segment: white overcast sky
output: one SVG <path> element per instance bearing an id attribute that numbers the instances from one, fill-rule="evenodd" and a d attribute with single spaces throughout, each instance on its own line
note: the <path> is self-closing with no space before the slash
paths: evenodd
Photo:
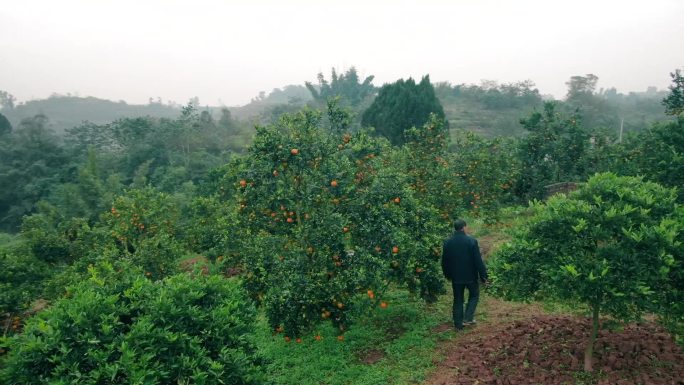
<path id="1" fill-rule="evenodd" d="M 669 72 L 684 67 L 684 0 L 450 0 L 398 1 L 254 0 L 250 1 L 96 0 L 0 0 L 0 88 L 17 96 L 20 101 L 46 97 L 53 93 L 69 93 L 145 104 L 150 96 L 183 103 L 195 95 L 206 105 L 242 105 L 262 91 L 270 92 L 273 88 L 315 80 L 319 71 L 329 77 L 332 66 L 341 70 L 355 65 L 362 76 L 375 75 L 376 86 L 402 78 L 430 75 L 432 81 L 479 84 L 483 78 L 505 82 L 533 79 L 542 93 L 563 97 L 569 77 L 591 73 L 599 76 L 599 87 L 616 87 L 619 92 L 642 91 L 651 85 L 663 89 L 670 84 Z"/>

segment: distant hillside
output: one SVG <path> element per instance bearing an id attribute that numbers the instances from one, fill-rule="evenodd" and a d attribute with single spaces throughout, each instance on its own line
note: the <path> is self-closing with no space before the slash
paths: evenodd
<path id="1" fill-rule="evenodd" d="M 493 81 L 478 85 L 435 83 L 435 92 L 441 103 L 452 130 L 463 129 L 487 136 L 520 136 L 526 133 L 519 122 L 534 110 L 540 108 L 544 99 L 530 81 L 499 85 Z M 116 102 L 97 98 L 55 95 L 46 99 L 29 101 L 18 105 L 13 109 L 1 109 L 3 113 L 15 128 L 22 119 L 41 114 L 47 115 L 50 126 L 59 134 L 86 121 L 98 124 L 105 124 L 121 118 L 147 116 L 162 118 L 176 118 L 181 112 L 181 105 L 154 102 L 144 105 L 133 105 L 122 101 Z M 580 108 L 584 125 L 589 128 L 601 127 L 618 132 L 622 124 L 625 133 L 644 130 L 654 122 L 667 119 L 661 102 L 666 92 L 651 88 L 645 92 L 617 93 L 615 89 L 602 90 L 589 92 L 576 100 L 560 101 L 561 111 L 570 112 Z M 304 85 L 289 85 L 273 90 L 267 95 L 263 92 L 246 105 L 237 107 L 228 107 L 232 117 L 242 122 L 243 128 L 258 123 L 265 124 L 273 121 L 283 113 L 296 111 L 309 104 L 315 103 L 309 90 Z M 214 119 L 218 119 L 224 106 L 201 107 L 209 110 Z M 354 112 L 359 116 L 368 105 L 358 106 Z"/>
<path id="2" fill-rule="evenodd" d="M 230 108 L 232 116 L 240 120 L 263 120 L 279 113 L 301 108 L 313 99 L 309 90 L 304 85 L 288 85 L 281 88 L 275 88 L 267 95 L 263 92 L 249 103 L 243 106 Z"/>
<path id="3" fill-rule="evenodd" d="M 531 81 L 509 84 L 498 84 L 494 82 L 485 82 L 481 85 L 451 85 L 447 83 L 436 83 L 435 88 L 436 94 L 442 104 L 451 129 L 463 129 L 487 136 L 519 136 L 526 133 L 519 122 L 521 118 L 526 117 L 533 111 L 540 108 L 547 97 L 542 96 Z M 666 90 L 659 91 L 652 86 L 644 92 L 619 93 L 613 88 L 594 91 L 593 88 L 566 100 L 558 101 L 560 105 L 559 111 L 571 113 L 578 109 L 584 126 L 590 129 L 603 129 L 618 133 L 622 125 L 624 133 L 641 131 L 658 121 L 668 120 L 661 102 L 667 94 Z"/>
<path id="4" fill-rule="evenodd" d="M 123 101 L 116 102 L 94 97 L 83 97 L 59 95 L 54 95 L 46 99 L 28 101 L 18 105 L 12 109 L 2 109 L 2 114 L 6 116 L 14 128 L 22 119 L 29 118 L 39 114 L 47 116 L 51 128 L 58 134 L 64 133 L 66 129 L 78 126 L 87 121 L 98 124 L 105 124 L 121 118 L 130 117 L 152 116 L 158 118 L 177 118 L 181 111 L 181 106 L 176 104 L 164 104 L 160 102 L 154 102 L 144 105 L 127 104 Z M 263 116 L 269 117 L 293 109 L 301 108 L 304 104 L 312 99 L 309 91 L 302 85 L 288 85 L 281 89 L 277 88 L 267 95 L 262 93 L 245 106 L 228 108 L 234 118 L 245 121 L 262 120 Z M 219 118 L 222 107 L 208 107 L 214 118 Z"/>
<path id="5" fill-rule="evenodd" d="M 15 128 L 22 119 L 42 114 L 48 117 L 50 126 L 59 134 L 63 134 L 65 130 L 79 125 L 86 121 L 102 124 L 126 117 L 152 116 L 157 117 L 176 118 L 180 113 L 180 108 L 176 106 L 165 105 L 160 103 L 153 103 L 146 105 L 131 105 L 122 101 L 118 102 L 91 97 L 82 97 L 55 95 L 46 99 L 29 101 L 18 105 L 13 110 L 3 109 L 2 113 L 8 118 Z"/>
<path id="6" fill-rule="evenodd" d="M 480 86 L 463 84 L 453 85 L 446 83 L 437 83 L 434 90 L 444 109 L 446 117 L 452 130 L 462 129 L 490 137 L 497 136 L 519 136 L 524 134 L 524 130 L 520 124 L 520 119 L 530 114 L 534 109 L 542 106 L 544 100 L 532 82 L 523 82 L 512 84 L 498 84 L 491 82 Z"/>

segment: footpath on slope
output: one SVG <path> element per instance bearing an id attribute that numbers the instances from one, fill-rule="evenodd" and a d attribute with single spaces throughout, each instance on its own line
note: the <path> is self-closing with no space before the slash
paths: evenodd
<path id="1" fill-rule="evenodd" d="M 436 369 L 428 378 L 424 385 L 498 385 L 539 384 L 546 385 L 583 383 L 603 385 L 650 384 L 684 385 L 684 352 L 660 326 L 652 322 L 633 323 L 620 330 L 601 330 L 595 345 L 594 362 L 595 376 L 589 378 L 582 372 L 584 349 L 589 336 L 590 318 L 564 314 L 548 314 L 537 304 L 527 304 L 507 302 L 490 297 L 485 294 L 481 296 L 477 326 L 468 328 L 442 343 L 438 349 L 443 360 L 435 363 Z M 479 240 L 485 256 L 492 249 L 498 238 L 489 236 Z M 439 326 L 434 332 L 453 330 L 450 322 Z"/>

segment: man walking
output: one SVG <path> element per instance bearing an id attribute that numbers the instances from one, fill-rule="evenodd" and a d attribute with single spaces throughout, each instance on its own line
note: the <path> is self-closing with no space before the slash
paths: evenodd
<path id="1" fill-rule="evenodd" d="M 458 218 L 454 223 L 454 233 L 452 237 L 445 241 L 443 246 L 442 265 L 444 276 L 451 281 L 454 295 L 453 314 L 454 324 L 457 330 L 462 330 L 465 325 L 473 325 L 475 312 L 479 298 L 479 281 L 487 283 L 487 271 L 481 256 L 478 243 L 476 239 L 466 234 L 466 222 Z M 468 300 L 464 317 L 464 290 L 468 288 Z"/>

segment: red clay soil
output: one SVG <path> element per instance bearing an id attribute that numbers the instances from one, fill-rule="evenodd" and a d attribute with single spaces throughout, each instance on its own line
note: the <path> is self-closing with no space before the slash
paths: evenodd
<path id="1" fill-rule="evenodd" d="M 438 369 L 425 384 L 431 385 L 516 384 L 575 384 L 577 375 L 582 375 L 584 349 L 589 333 L 590 320 L 566 315 L 537 315 L 526 318 L 510 319 L 503 322 L 485 322 L 480 326 L 467 330 L 447 344 L 443 349 L 446 359 L 438 365 Z M 658 385 L 663 384 L 684 385 L 684 353 L 671 337 L 653 322 L 626 326 L 622 331 L 601 330 L 595 346 L 594 363 L 595 375 L 591 382 L 599 385 L 628 384 Z"/>

